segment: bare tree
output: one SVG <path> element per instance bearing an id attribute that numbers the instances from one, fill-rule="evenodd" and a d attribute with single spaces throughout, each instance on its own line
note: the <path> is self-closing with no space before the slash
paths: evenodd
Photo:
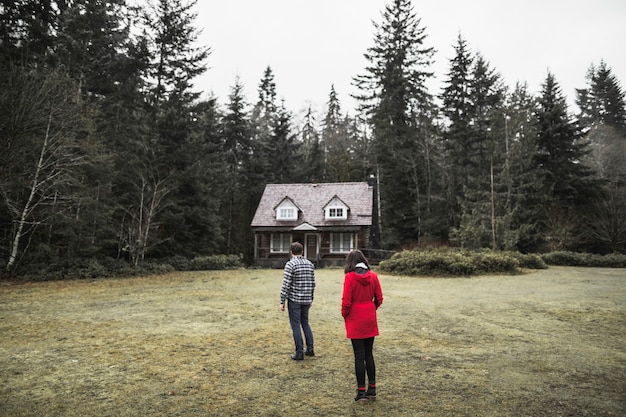
<path id="1" fill-rule="evenodd" d="M 71 200 L 66 193 L 71 188 L 77 167 L 84 163 L 84 157 L 79 150 L 77 140 L 80 131 L 84 137 L 86 125 L 82 122 L 82 106 L 71 83 L 61 75 L 53 72 L 41 75 L 20 72 L 16 70 L 8 74 L 10 88 L 0 93 L 0 104 L 7 122 L 2 125 L 1 145 L 3 156 L 0 171 L 0 192 L 13 226 L 5 270 L 10 273 L 29 246 L 23 244 L 23 240 L 52 217 L 67 209 L 67 205 L 58 202 Z"/>
<path id="2" fill-rule="evenodd" d="M 121 224 L 119 239 L 121 251 L 128 252 L 130 259 L 135 266 L 144 259 L 148 250 L 170 239 L 167 237 L 157 237 L 154 233 L 160 225 L 157 221 L 158 215 L 166 206 L 164 199 L 174 188 L 170 179 L 160 179 L 141 173 L 138 181 L 135 185 L 137 189 L 136 195 L 137 199 L 136 204 L 127 208 Z"/>

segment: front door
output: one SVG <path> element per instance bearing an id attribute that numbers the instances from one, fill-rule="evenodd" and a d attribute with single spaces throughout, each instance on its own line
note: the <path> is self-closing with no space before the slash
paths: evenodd
<path id="1" fill-rule="evenodd" d="M 317 260 L 318 256 L 318 236 L 315 234 L 307 234 L 305 237 L 306 242 L 305 249 L 305 257 L 310 260 Z"/>

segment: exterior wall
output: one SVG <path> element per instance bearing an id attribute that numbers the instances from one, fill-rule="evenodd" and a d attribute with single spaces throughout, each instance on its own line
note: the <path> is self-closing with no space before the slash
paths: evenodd
<path id="1" fill-rule="evenodd" d="M 333 253 L 330 249 L 330 245 L 331 233 L 338 233 L 343 231 L 338 230 L 334 231 L 302 231 L 280 232 L 290 234 L 292 241 L 297 241 L 303 243 L 306 248 L 307 236 L 313 235 L 317 237 L 317 254 L 306 253 L 308 259 L 312 261 L 318 267 L 343 266 L 347 253 Z M 271 238 L 272 232 L 268 231 L 255 233 L 255 243 L 254 254 L 255 252 L 254 266 L 266 268 L 283 268 L 289 257 L 289 253 L 271 253 Z M 353 236 L 353 245 L 357 248 L 361 249 L 369 247 L 370 239 L 370 227 L 364 227 L 352 232 Z"/>

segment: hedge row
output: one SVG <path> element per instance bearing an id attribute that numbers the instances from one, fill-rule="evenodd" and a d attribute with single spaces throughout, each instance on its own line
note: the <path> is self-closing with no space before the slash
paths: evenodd
<path id="1" fill-rule="evenodd" d="M 391 258 L 380 263 L 378 269 L 382 272 L 401 275 L 452 276 L 465 276 L 500 273 L 507 273 L 511 274 L 519 272 L 521 268 L 542 269 L 548 268 L 545 263 L 538 255 L 526 255 L 514 252 L 477 252 L 450 250 L 431 250 L 429 251 L 404 251 L 394 254 Z"/>
<path id="2" fill-rule="evenodd" d="M 612 254 L 602 255 L 586 253 L 580 253 L 563 251 L 542 254 L 542 258 L 547 265 L 563 266 L 600 267 L 622 268 L 626 268 L 626 255 L 622 254 Z"/>
<path id="3" fill-rule="evenodd" d="M 161 274 L 177 271 L 212 270 L 237 269 L 244 266 L 240 257 L 236 255 L 216 255 L 212 256 L 206 256 L 189 259 L 182 257 L 177 257 L 157 262 L 147 261 L 137 266 L 133 266 L 126 261 L 110 258 L 103 258 L 99 259 L 93 258 L 77 259 L 73 261 L 60 264 L 32 265 L 22 271 L 19 277 L 21 279 L 39 281 L 63 279 L 87 279 L 121 277 Z"/>
<path id="4" fill-rule="evenodd" d="M 452 276 L 464 276 L 500 273 L 518 273 L 522 268 L 531 269 L 545 269 L 548 265 L 565 266 L 626 268 L 626 255 L 620 254 L 599 255 L 595 254 L 560 251 L 540 255 L 534 254 L 522 254 L 518 252 L 501 252 L 481 251 L 475 252 L 449 249 L 441 250 L 422 250 L 404 251 L 394 254 L 391 258 L 380 263 L 379 270 L 383 272 L 401 275 Z"/>

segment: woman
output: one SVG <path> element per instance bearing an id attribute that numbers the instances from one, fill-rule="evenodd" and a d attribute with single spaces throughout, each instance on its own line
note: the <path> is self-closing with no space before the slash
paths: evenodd
<path id="1" fill-rule="evenodd" d="M 356 378 L 357 382 L 357 394 L 354 401 L 360 402 L 376 399 L 376 374 L 373 352 L 374 337 L 379 335 L 376 311 L 383 301 L 382 291 L 377 274 L 370 270 L 368 261 L 362 252 L 357 249 L 348 254 L 346 260 L 341 312 L 344 318 L 347 338 L 351 339 L 354 353 Z M 368 382 L 366 387 L 366 374 Z"/>

